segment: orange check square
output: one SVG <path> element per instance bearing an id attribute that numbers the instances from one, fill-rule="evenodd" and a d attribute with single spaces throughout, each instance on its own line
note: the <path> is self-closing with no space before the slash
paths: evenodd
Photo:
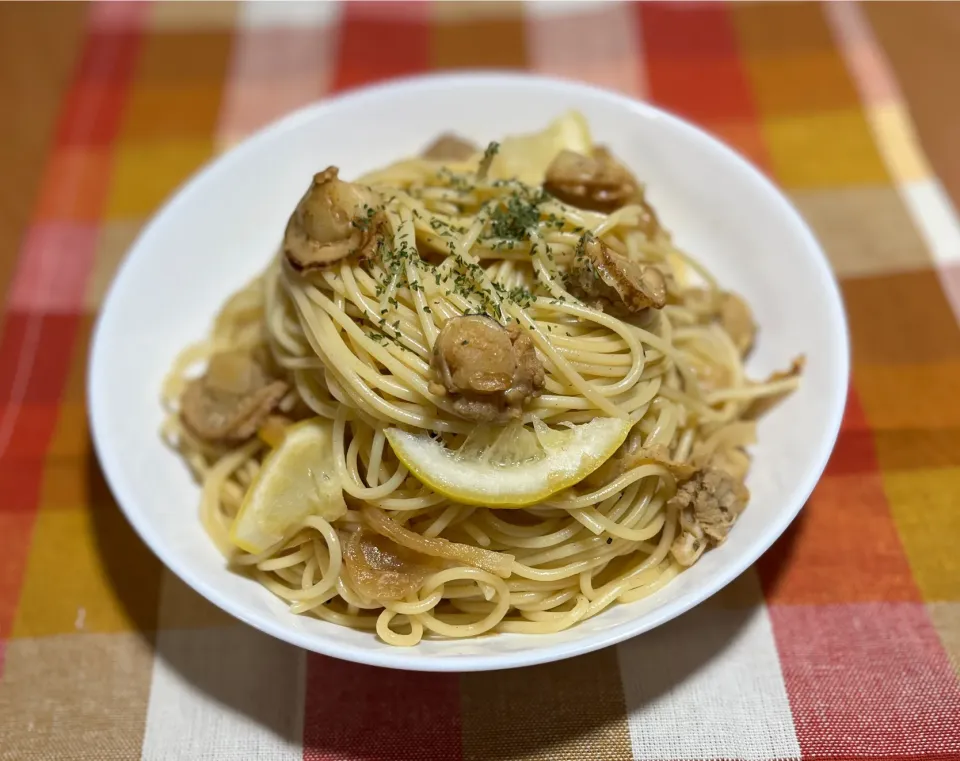
<path id="1" fill-rule="evenodd" d="M 754 100 L 760 113 L 768 117 L 798 115 L 827 111 L 844 111 L 858 108 L 860 104 L 859 96 L 851 80 L 844 62 L 834 50 L 825 50 L 793 54 L 745 58 L 745 68 L 753 87 Z"/>
<path id="2" fill-rule="evenodd" d="M 164 140 L 180 138 L 206 138 L 216 130 L 221 101 L 222 88 L 219 84 L 200 81 L 196 83 L 141 85 L 133 89 L 129 97 L 121 130 L 122 138 L 125 142 L 147 141 L 153 139 Z"/>
<path id="3" fill-rule="evenodd" d="M 149 35 L 144 40 L 136 69 L 136 86 L 166 84 L 189 84 L 202 83 L 219 86 L 226 77 L 233 41 L 232 31 L 207 29 L 203 31 L 169 30 Z"/>
<path id="4" fill-rule="evenodd" d="M 915 429 L 877 430 L 873 437 L 875 444 L 877 460 L 882 471 L 887 474 L 892 474 L 896 471 L 950 468 L 960 468 L 960 428 L 949 428 L 927 429 L 913 428 Z"/>
<path id="5" fill-rule="evenodd" d="M 767 56 L 772 58 L 788 55 L 818 53 L 832 50 L 836 45 L 819 3 L 735 3 L 732 7 L 733 23 L 744 53 L 749 56 Z"/>
<path id="6" fill-rule="evenodd" d="M 889 273 L 870 277 L 848 278 L 841 282 L 852 333 L 854 361 L 872 364 L 927 363 L 960 358 L 960 328 L 944 293 L 938 275 L 933 270 L 926 269 L 918 271 Z M 851 216 L 849 224 L 858 224 Z"/>
<path id="7" fill-rule="evenodd" d="M 527 63 L 525 48 L 525 29 L 521 15 L 514 15 L 513 17 L 473 19 L 469 22 L 439 23 L 431 26 L 430 47 L 430 62 L 433 68 L 441 69 L 463 67 L 477 68 L 490 67 L 503 67 L 524 68 Z M 490 40 L 497 40 L 491 45 Z"/>
<path id="8" fill-rule="evenodd" d="M 874 430 L 939 430 L 960 428 L 960 405 L 957 400 L 960 383 L 960 360 L 952 359 L 939 362 L 891 364 L 857 364 L 853 375 L 857 390 L 867 417 Z"/>
<path id="9" fill-rule="evenodd" d="M 48 458 L 44 466 L 40 497 L 41 510 L 89 510 L 90 489 L 89 482 L 89 469 L 98 467 L 93 459 L 72 458 Z"/>
<path id="10" fill-rule="evenodd" d="M 85 402 L 81 399 L 73 402 L 62 402 L 59 406 L 56 422 L 53 432 L 46 449 L 46 455 L 50 458 L 65 458 L 88 459 L 92 457 L 89 423 L 89 419 Z"/>

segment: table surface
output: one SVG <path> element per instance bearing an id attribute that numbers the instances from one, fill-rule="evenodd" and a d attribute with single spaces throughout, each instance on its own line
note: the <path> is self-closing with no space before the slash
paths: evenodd
<path id="1" fill-rule="evenodd" d="M 960 758 L 960 225 L 960 105 L 954 76 L 960 68 L 960 4 L 891 4 L 357 4 L 0 4 L 0 282 L 7 293 L 0 329 L 0 759 L 747 759 Z M 215 610 L 167 572 L 137 539 L 114 503 L 92 454 L 84 405 L 84 375 L 92 321 L 120 258 L 145 220 L 178 184 L 211 156 L 286 111 L 336 91 L 396 75 L 466 66 L 523 68 L 583 79 L 641 97 L 686 116 L 735 146 L 784 187 L 821 240 L 842 282 L 853 335 L 853 378 L 845 420 L 831 464 L 798 521 L 756 566 L 714 599 L 666 626 L 611 649 L 562 663 L 504 673 L 441 675 L 392 672 L 338 662 L 276 642 Z"/>

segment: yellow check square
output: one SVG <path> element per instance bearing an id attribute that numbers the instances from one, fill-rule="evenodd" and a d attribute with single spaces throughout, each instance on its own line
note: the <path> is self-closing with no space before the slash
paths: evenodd
<path id="1" fill-rule="evenodd" d="M 763 126 L 776 179 L 789 189 L 818 188 L 889 183 L 889 177 L 864 115 L 858 110 L 851 109 L 824 113 L 768 118 L 764 119 Z"/>
<path id="2" fill-rule="evenodd" d="M 107 219 L 112 220 L 128 220 L 151 215 L 166 198 L 213 154 L 213 142 L 211 138 L 122 143 L 115 153 L 115 166 L 107 206 Z"/>

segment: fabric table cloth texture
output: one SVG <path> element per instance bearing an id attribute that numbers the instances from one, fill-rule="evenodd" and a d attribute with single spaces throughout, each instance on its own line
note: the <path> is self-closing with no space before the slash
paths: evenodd
<path id="1" fill-rule="evenodd" d="M 675 3 L 129 3 L 0 5 L 0 284 L 6 292 L 0 330 L 0 759 L 323 760 L 571 759 L 959 759 L 960 753 L 960 147 L 960 106 L 954 77 L 960 68 L 960 4 Z M 92 452 L 83 396 L 91 326 L 117 264 L 143 224 L 177 185 L 211 157 L 287 111 L 345 89 L 386 78 L 457 67 L 523 68 L 593 82 L 675 111 L 732 144 L 784 188 L 819 237 L 841 281 L 853 336 L 853 374 L 845 421 L 828 469 L 796 523 L 748 573 L 702 606 L 647 635 L 581 658 L 523 670 L 457 675 L 395 672 L 345 663 L 290 647 L 231 619 L 187 589 L 139 542 L 111 497 Z"/>

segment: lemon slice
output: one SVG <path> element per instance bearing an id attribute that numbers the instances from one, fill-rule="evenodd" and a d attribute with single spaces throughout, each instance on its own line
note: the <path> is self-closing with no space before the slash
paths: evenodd
<path id="1" fill-rule="evenodd" d="M 592 140 L 586 119 L 578 112 L 570 111 L 554 121 L 542 132 L 507 137 L 501 142 L 498 152 L 490 165 L 489 176 L 498 179 L 508 179 L 515 178 L 527 184 L 536 185 L 542 183 L 548 166 L 558 153 L 565 149 L 588 155 L 592 150 Z"/>
<path id="2" fill-rule="evenodd" d="M 579 482 L 606 461 L 624 441 L 632 425 L 630 421 L 614 418 L 597 418 L 587 423 L 553 431 L 537 419 L 534 432 L 517 423 L 506 427 L 479 426 L 456 451 L 449 449 L 426 433 L 410 433 L 391 427 L 385 433 L 397 457 L 416 478 L 436 491 L 459 503 L 505 508 L 522 507 L 542 501 L 551 495 Z"/>
<path id="3" fill-rule="evenodd" d="M 260 553 L 294 533 L 308 516 L 317 515 L 331 522 L 343 516 L 347 509 L 334 462 L 332 447 L 332 423 L 315 417 L 287 428 L 282 439 L 264 461 L 260 473 L 248 490 L 231 530 L 230 539 L 236 546 L 250 553 Z"/>

